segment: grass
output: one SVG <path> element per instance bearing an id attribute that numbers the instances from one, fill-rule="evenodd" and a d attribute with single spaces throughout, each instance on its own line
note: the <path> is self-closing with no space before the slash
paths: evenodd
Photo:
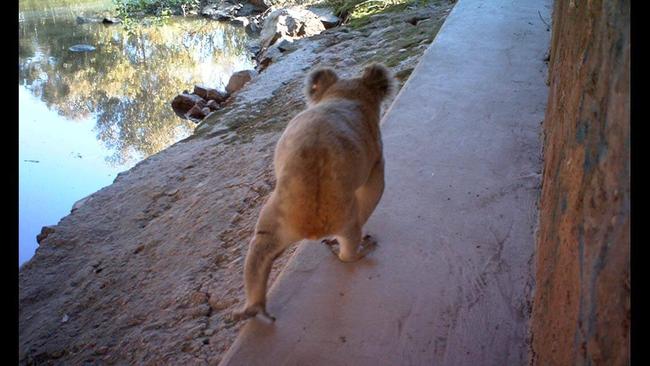
<path id="1" fill-rule="evenodd" d="M 419 6 L 426 5 L 434 0 L 326 0 L 321 4 L 333 10 L 334 14 L 343 20 L 343 23 L 352 28 L 358 28 L 368 24 L 371 16 L 379 14 L 402 11 L 411 5 Z"/>

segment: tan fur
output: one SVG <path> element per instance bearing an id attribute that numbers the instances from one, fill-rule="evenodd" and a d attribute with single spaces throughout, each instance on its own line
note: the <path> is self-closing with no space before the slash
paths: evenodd
<path id="1" fill-rule="evenodd" d="M 317 239 L 329 236 L 335 236 L 340 246 L 338 256 L 343 262 L 357 261 L 370 250 L 372 242 L 360 250 L 362 243 L 369 238 L 362 238 L 362 228 L 380 200 L 384 186 L 384 166 L 379 122 L 381 102 L 393 91 L 394 79 L 383 65 L 367 66 L 360 78 L 340 80 L 333 70 L 328 68 L 317 69 L 307 76 L 305 91 L 309 103 L 308 108 L 291 120 L 277 143 L 274 160 L 277 181 L 275 189 L 261 211 L 246 259 L 244 272 L 246 293 L 246 304 L 242 310 L 233 314 L 236 320 L 248 318 L 260 313 L 274 320 L 266 311 L 266 284 L 273 260 L 292 244 L 303 239 Z"/>

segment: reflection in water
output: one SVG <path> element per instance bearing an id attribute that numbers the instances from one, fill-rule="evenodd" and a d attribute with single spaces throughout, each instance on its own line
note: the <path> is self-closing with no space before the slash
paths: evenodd
<path id="1" fill-rule="evenodd" d="M 21 152 L 25 143 L 34 137 L 33 129 L 22 129 L 23 125 L 35 124 L 39 120 L 40 129 L 46 128 L 51 134 L 68 133 L 71 126 L 87 131 L 68 140 L 71 159 L 77 143 L 76 138 L 92 138 L 95 144 L 100 143 L 102 158 L 86 164 L 102 179 L 95 179 L 95 186 L 86 185 L 91 193 L 106 185 L 106 171 L 111 170 L 112 179 L 118 170 L 128 169 L 136 162 L 191 134 L 195 124 L 175 116 L 169 102 L 183 90 L 192 90 L 193 84 L 202 84 L 223 90 L 232 72 L 253 67 L 245 49 L 247 38 L 243 30 L 226 24 L 200 19 L 175 18 L 165 21 L 163 25 L 137 26 L 127 31 L 121 25 L 107 26 L 100 23 L 78 24 L 75 19 L 79 12 L 59 9 L 45 12 L 28 7 L 29 11 L 21 11 L 19 15 L 19 88 L 30 94 L 20 93 Z M 50 217 L 38 221 L 39 212 L 21 213 L 20 248 L 20 264 L 30 257 L 34 250 L 23 256 L 25 245 L 36 246 L 35 237 L 42 226 L 55 224 Z M 34 183 L 36 177 L 29 174 L 35 163 L 27 161 L 30 157 L 21 156 L 20 167 L 21 212 L 23 210 L 23 201 L 35 196 L 39 185 Z M 30 144 L 30 155 L 48 156 L 52 144 Z M 39 202 L 40 206 L 58 205 L 65 206 L 64 216 L 75 201 L 83 197 L 70 195 L 69 202 Z M 78 44 L 88 44 L 97 48 L 94 52 L 80 53 L 70 52 L 69 47 Z M 40 164 L 40 169 L 55 175 L 54 171 L 69 162 L 59 161 L 53 165 Z M 22 111 L 45 111 L 38 115 Z M 63 128 L 54 128 L 62 123 L 68 124 Z M 23 225 L 30 225 L 29 230 L 23 230 Z M 107 167 L 97 167 L 98 162 Z M 86 169 L 85 174 L 94 174 Z"/>
<path id="2" fill-rule="evenodd" d="M 172 111 L 169 103 L 177 93 L 198 83 L 223 89 L 228 77 L 235 71 L 252 66 L 245 51 L 246 36 L 242 29 L 200 19 L 177 19 L 160 26 L 140 26 L 128 31 L 119 26 L 107 26 L 100 24 L 76 24 L 73 17 L 61 19 L 47 17 L 21 22 L 20 27 L 20 82 L 52 109 L 72 121 L 96 116 L 97 137 L 115 153 L 108 158 L 112 162 L 122 164 L 131 159 L 138 160 L 159 151 L 177 140 L 179 130 L 187 136 L 195 125 L 177 117 Z M 69 51 L 69 47 L 76 44 L 88 44 L 97 48 L 95 52 L 77 53 Z"/>

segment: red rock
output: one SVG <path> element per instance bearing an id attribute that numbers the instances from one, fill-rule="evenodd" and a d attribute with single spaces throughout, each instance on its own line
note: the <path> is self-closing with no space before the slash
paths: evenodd
<path id="1" fill-rule="evenodd" d="M 44 239 L 52 233 L 56 232 L 55 231 L 53 227 L 47 226 L 43 226 L 45 227 L 42 227 L 41 233 L 37 235 L 37 243 L 40 244 L 43 239 Z"/>
<path id="2" fill-rule="evenodd" d="M 198 105 L 198 102 L 197 104 L 193 106 L 190 110 L 185 113 L 185 117 L 190 118 L 198 119 L 202 119 L 206 116 L 203 112 L 202 107 Z"/>
<path id="3" fill-rule="evenodd" d="M 214 110 L 219 109 L 219 104 L 214 100 L 208 100 L 207 104 L 206 102 L 206 108 L 207 106 L 210 110 Z"/>
<path id="4" fill-rule="evenodd" d="M 223 299 L 216 294 L 212 294 L 209 298 L 208 302 L 211 308 L 216 311 L 221 311 L 227 308 L 231 305 L 228 301 Z"/>
<path id="5" fill-rule="evenodd" d="M 248 82 L 255 76 L 257 75 L 257 72 L 253 70 L 243 70 L 234 73 L 230 78 L 227 86 L 226 87 L 226 91 L 231 94 L 239 90 Z"/>
<path id="6" fill-rule="evenodd" d="M 216 101 L 217 103 L 221 103 L 227 99 L 228 95 L 215 89 L 208 89 L 207 91 L 207 95 L 205 99 L 210 100 Z"/>
<path id="7" fill-rule="evenodd" d="M 207 93 L 210 88 L 200 85 L 195 85 L 194 87 L 193 94 L 197 95 L 204 99 L 207 99 Z"/>
<path id="8" fill-rule="evenodd" d="M 320 33 L 326 29 L 319 17 L 319 16 L 308 10 L 299 8 L 285 8 L 276 10 L 270 13 L 264 21 L 264 25 L 260 33 L 260 44 L 265 48 L 270 46 L 283 37 L 295 39 L 312 36 Z"/>
<path id="9" fill-rule="evenodd" d="M 171 104 L 172 108 L 179 116 L 183 117 L 193 106 L 198 105 L 200 110 L 205 104 L 205 100 L 199 96 L 194 94 L 179 94 L 172 100 Z"/>
<path id="10" fill-rule="evenodd" d="M 190 295 L 190 303 L 193 305 L 198 305 L 204 303 L 206 303 L 208 300 L 207 294 L 197 291 Z"/>

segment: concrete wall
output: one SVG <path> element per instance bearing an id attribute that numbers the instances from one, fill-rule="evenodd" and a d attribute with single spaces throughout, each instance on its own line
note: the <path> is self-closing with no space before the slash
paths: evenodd
<path id="1" fill-rule="evenodd" d="M 536 286 L 532 320 L 532 362 L 537 365 L 629 365 L 630 299 L 630 215 L 630 108 L 630 58 L 630 1 L 618 0 L 602 1 L 558 0 L 554 4 L 551 55 L 549 67 L 550 77 L 549 99 L 544 124 L 544 169 L 537 248 Z"/>

